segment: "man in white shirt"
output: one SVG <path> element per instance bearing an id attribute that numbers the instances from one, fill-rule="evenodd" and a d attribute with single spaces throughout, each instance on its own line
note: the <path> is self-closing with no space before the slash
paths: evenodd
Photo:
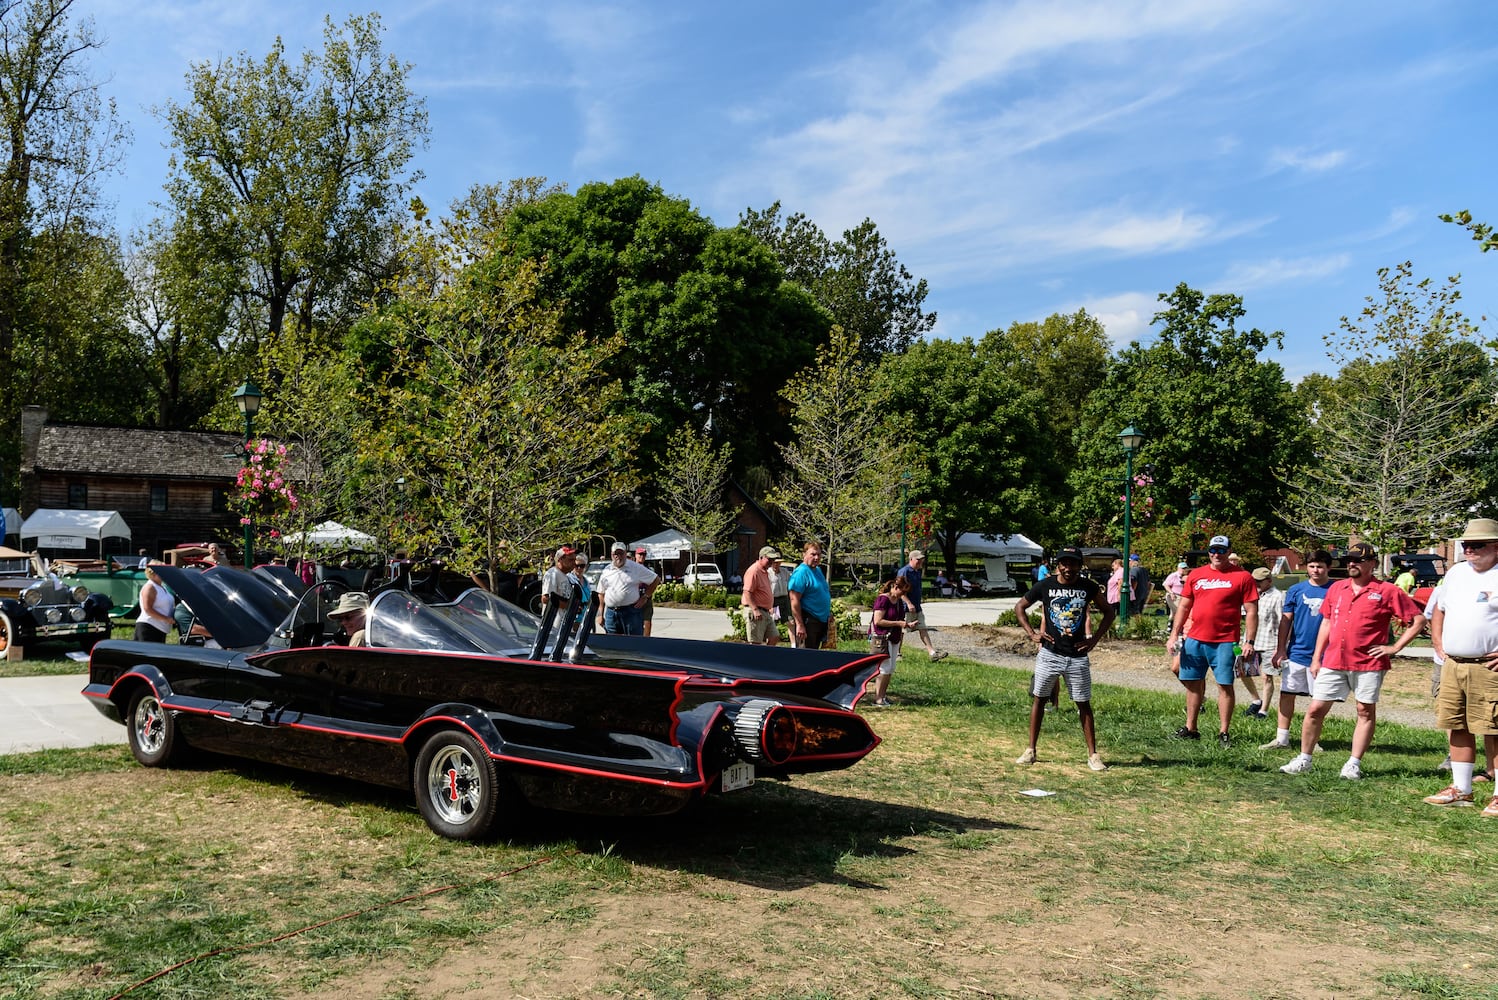
<path id="1" fill-rule="evenodd" d="M 600 617 L 596 625 L 606 632 L 616 634 L 643 635 L 643 607 L 651 598 L 659 581 L 658 575 L 642 564 L 629 561 L 627 547 L 623 542 L 615 542 L 610 553 L 611 564 L 600 576 L 597 589 L 600 595 Z"/>
<path id="2" fill-rule="evenodd" d="M 564 546 L 557 549 L 554 556 L 554 564 L 543 574 L 541 593 L 543 612 L 554 596 L 559 612 L 564 612 L 571 598 L 573 583 L 570 575 L 574 567 L 574 559 L 575 551 L 569 546 Z"/>
<path id="3" fill-rule="evenodd" d="M 1467 559 L 1450 568 L 1433 599 L 1435 606 L 1430 628 L 1434 652 L 1443 661 L 1436 707 L 1436 726 L 1449 730 L 1452 786 L 1425 798 L 1426 803 L 1443 806 L 1470 806 L 1475 801 L 1472 788 L 1477 735 L 1481 735 L 1490 761 L 1498 749 L 1498 724 L 1491 707 L 1498 702 L 1498 521 L 1482 518 L 1469 521 L 1459 542 Z M 1498 794 L 1482 810 L 1483 817 L 1498 818 Z"/>

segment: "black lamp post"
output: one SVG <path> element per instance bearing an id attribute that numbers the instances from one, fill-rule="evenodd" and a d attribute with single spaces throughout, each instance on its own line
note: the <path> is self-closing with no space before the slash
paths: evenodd
<path id="1" fill-rule="evenodd" d="M 1189 499 L 1192 514 L 1190 544 L 1192 548 L 1196 548 L 1198 514 L 1201 498 L 1198 492 L 1194 490 Z"/>
<path id="2" fill-rule="evenodd" d="M 1144 440 L 1144 435 L 1131 424 L 1118 434 L 1118 439 L 1126 459 L 1124 530 L 1123 557 L 1123 578 L 1120 585 L 1120 604 L 1119 621 L 1120 627 L 1126 626 L 1128 621 L 1129 607 L 1130 549 L 1132 528 L 1131 515 L 1132 510 L 1133 458 Z"/>
<path id="3" fill-rule="evenodd" d="M 242 450 L 243 463 L 247 467 L 250 463 L 254 418 L 258 412 L 263 395 L 253 383 L 246 381 L 231 394 L 245 421 L 245 443 Z M 245 569 L 251 569 L 253 561 L 253 529 L 252 516 L 247 514 L 243 536 Z"/>
<path id="4" fill-rule="evenodd" d="M 911 478 L 909 471 L 904 471 L 901 475 L 901 501 L 900 566 L 904 566 L 906 562 L 908 511 L 908 489 Z"/>

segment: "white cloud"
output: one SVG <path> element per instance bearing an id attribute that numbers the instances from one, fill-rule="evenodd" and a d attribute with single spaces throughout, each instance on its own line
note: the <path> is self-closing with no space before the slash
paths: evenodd
<path id="1" fill-rule="evenodd" d="M 1324 278 L 1346 269 L 1351 264 L 1352 256 L 1346 252 L 1323 256 L 1312 256 L 1289 259 L 1275 258 L 1252 262 L 1233 262 L 1218 284 L 1235 292 L 1290 283 Z"/>
<path id="2" fill-rule="evenodd" d="M 1161 306 L 1156 293 L 1127 292 L 1110 296 L 1085 300 L 1079 305 L 1068 306 L 1056 311 L 1064 313 L 1074 312 L 1078 308 L 1082 308 L 1102 322 L 1110 340 L 1118 347 L 1142 337 L 1148 332 L 1152 318 Z"/>
<path id="3" fill-rule="evenodd" d="M 1273 169 L 1290 169 L 1310 173 L 1320 173 L 1334 169 L 1347 161 L 1349 154 L 1344 150 L 1333 150 L 1312 153 L 1308 151 L 1277 148 L 1271 152 L 1269 160 Z"/>

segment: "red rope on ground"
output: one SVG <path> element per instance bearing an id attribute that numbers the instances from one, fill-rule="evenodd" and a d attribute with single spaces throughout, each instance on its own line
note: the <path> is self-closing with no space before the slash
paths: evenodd
<path id="1" fill-rule="evenodd" d="M 165 968 L 113 995 L 109 1000 L 117 1000 L 145 985 L 176 971 L 208 958 L 249 950 L 272 944 L 342 921 L 414 900 L 454 890 L 478 885 L 504 878 L 555 860 L 554 856 L 544 856 L 526 864 L 476 881 L 442 886 L 414 893 L 330 918 L 256 942 L 226 947 L 203 953 Z"/>

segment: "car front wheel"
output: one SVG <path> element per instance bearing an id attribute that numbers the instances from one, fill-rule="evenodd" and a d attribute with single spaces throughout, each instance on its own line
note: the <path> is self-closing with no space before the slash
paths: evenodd
<path id="1" fill-rule="evenodd" d="M 488 834 L 494 824 L 500 796 L 500 778 L 496 765 L 480 742 L 468 733 L 454 729 L 445 729 L 432 735 L 423 746 L 416 760 L 413 775 L 413 790 L 421 813 L 432 830 L 442 836 L 459 840 L 477 840 Z"/>
<path id="2" fill-rule="evenodd" d="M 128 741 L 133 754 L 140 763 L 149 767 L 165 767 L 180 755 L 180 739 L 176 723 L 171 714 L 151 691 L 142 691 L 132 699 L 127 717 Z"/>

